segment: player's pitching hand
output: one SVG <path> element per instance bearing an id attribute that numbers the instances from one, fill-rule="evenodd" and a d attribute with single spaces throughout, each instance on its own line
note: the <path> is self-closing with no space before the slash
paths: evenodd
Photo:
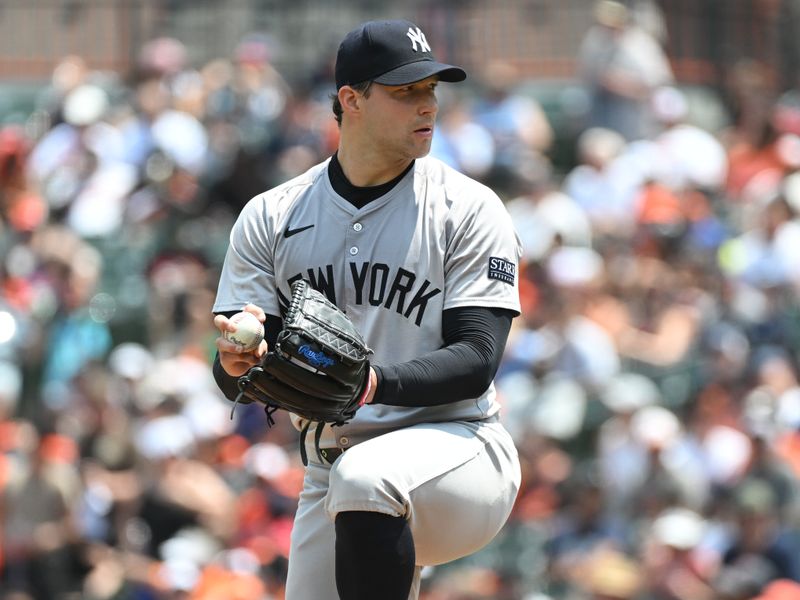
<path id="1" fill-rule="evenodd" d="M 243 349 L 242 346 L 226 338 L 226 333 L 234 333 L 236 329 L 236 324 L 224 315 L 215 315 L 214 324 L 221 334 L 215 340 L 222 367 L 230 376 L 237 377 L 243 375 L 252 367 L 260 364 L 264 355 L 268 352 L 268 343 L 262 339 L 258 345 L 252 350 Z M 248 312 L 252 314 L 263 324 L 265 320 L 265 313 L 261 308 L 253 304 L 248 304 L 243 308 L 243 312 Z"/>

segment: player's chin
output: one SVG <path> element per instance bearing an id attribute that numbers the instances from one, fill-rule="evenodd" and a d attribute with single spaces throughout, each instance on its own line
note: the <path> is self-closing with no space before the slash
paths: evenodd
<path id="1" fill-rule="evenodd" d="M 415 144 L 410 154 L 412 159 L 422 158 L 430 153 L 431 148 L 431 144 L 430 140 Z"/>

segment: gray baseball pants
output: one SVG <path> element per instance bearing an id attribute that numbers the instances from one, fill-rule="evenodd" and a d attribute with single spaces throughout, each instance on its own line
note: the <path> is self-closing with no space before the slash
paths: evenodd
<path id="1" fill-rule="evenodd" d="M 509 434 L 499 422 L 477 422 L 458 421 L 417 425 L 383 434 L 351 447 L 331 465 L 319 462 L 312 443 L 307 442 L 309 462 L 292 532 L 286 598 L 290 600 L 339 600 L 335 580 L 335 517 L 341 511 L 374 511 L 408 518 L 414 538 L 417 568 L 409 600 L 418 599 L 421 567 L 449 562 L 476 552 L 494 538 L 508 518 L 520 486 L 520 468 L 516 449 Z"/>

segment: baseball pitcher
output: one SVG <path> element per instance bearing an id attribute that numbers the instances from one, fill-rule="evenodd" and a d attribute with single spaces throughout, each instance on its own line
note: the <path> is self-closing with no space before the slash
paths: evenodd
<path id="1" fill-rule="evenodd" d="M 221 388 L 233 402 L 262 402 L 269 410 L 288 410 L 301 436 L 306 473 L 292 534 L 287 587 L 287 600 L 404 600 L 418 598 L 420 566 L 441 564 L 473 553 L 491 541 L 508 518 L 520 484 L 520 469 L 513 441 L 499 421 L 493 382 L 513 318 L 519 313 L 517 267 L 522 250 L 506 209 L 495 193 L 428 155 L 438 109 L 435 88 L 442 82 L 459 82 L 467 76 L 461 68 L 435 61 L 426 33 L 408 20 L 368 21 L 347 34 L 337 52 L 333 112 L 341 130 L 337 153 L 305 173 L 252 199 L 243 209 L 232 230 L 214 307 L 218 352 L 213 371 Z M 265 338 L 255 349 L 244 351 L 224 336 L 235 328 L 228 318 L 245 306 L 264 323 Z"/>

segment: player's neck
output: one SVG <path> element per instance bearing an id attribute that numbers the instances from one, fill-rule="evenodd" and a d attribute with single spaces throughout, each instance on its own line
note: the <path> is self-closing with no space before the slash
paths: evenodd
<path id="1" fill-rule="evenodd" d="M 388 160 L 372 151 L 358 151 L 347 144 L 340 143 L 337 154 L 339 162 L 346 178 L 353 185 L 359 187 L 370 187 L 379 185 L 389 182 L 405 171 L 411 163 L 410 159 L 400 158 L 392 160 Z"/>

